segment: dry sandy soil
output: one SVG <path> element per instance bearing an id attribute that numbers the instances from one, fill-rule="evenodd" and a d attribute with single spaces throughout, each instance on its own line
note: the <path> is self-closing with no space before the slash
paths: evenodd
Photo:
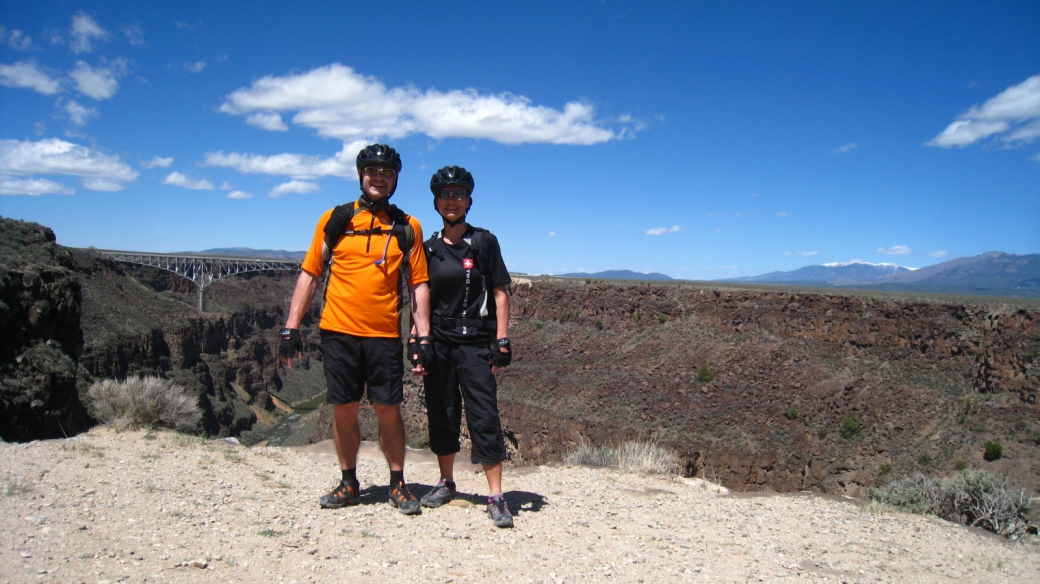
<path id="1" fill-rule="evenodd" d="M 416 517 L 402 516 L 386 502 L 387 469 L 375 446 L 366 443 L 358 471 L 364 489 L 360 506 L 337 510 L 320 510 L 316 500 L 338 481 L 338 469 L 327 443 L 299 449 L 242 446 L 169 433 L 124 432 L 96 429 L 75 439 L 0 445 L 0 582 L 334 582 L 748 582 L 1040 582 L 1040 552 L 1034 544 L 1010 544 L 998 537 L 928 517 L 866 511 L 856 504 L 810 496 L 737 497 L 704 480 L 626 475 L 617 470 L 559 466 L 506 469 L 507 500 L 517 520 L 515 529 L 494 529 L 484 511 L 485 478 L 469 466 L 459 466 L 455 477 L 464 498 Z M 437 481 L 436 465 L 429 452 L 410 452 L 406 478 L 419 496 Z"/>

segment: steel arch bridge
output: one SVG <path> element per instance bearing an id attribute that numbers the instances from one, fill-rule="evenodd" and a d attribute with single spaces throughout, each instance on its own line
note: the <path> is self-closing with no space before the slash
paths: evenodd
<path id="1" fill-rule="evenodd" d="M 199 298 L 198 303 L 198 311 L 205 312 L 205 289 L 216 280 L 248 272 L 299 270 L 302 261 L 270 258 L 196 255 L 192 254 L 168 254 L 127 251 L 94 249 L 100 253 L 117 261 L 156 268 L 174 273 L 191 281 L 197 286 Z"/>

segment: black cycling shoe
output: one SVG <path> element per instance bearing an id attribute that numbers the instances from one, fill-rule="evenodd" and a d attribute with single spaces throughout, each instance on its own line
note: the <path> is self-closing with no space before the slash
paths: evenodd
<path id="1" fill-rule="evenodd" d="M 390 486 L 389 500 L 392 506 L 398 509 L 400 513 L 407 515 L 421 514 L 421 509 L 419 500 L 413 495 L 404 483 Z"/>
<path id="2" fill-rule="evenodd" d="M 335 509 L 347 506 L 358 505 L 360 501 L 359 496 L 359 485 L 353 485 L 342 481 L 331 493 L 325 495 L 320 498 L 320 506 L 323 508 Z"/>
<path id="3" fill-rule="evenodd" d="M 430 508 L 437 508 L 453 500 L 457 492 L 455 482 L 442 479 L 433 489 L 421 498 L 421 505 Z"/>

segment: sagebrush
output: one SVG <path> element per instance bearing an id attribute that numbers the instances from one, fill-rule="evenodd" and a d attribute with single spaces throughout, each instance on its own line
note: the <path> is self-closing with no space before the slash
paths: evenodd
<path id="1" fill-rule="evenodd" d="M 968 469 L 950 478 L 944 479 L 935 478 L 919 473 L 894 481 L 879 489 L 872 489 L 870 495 L 873 500 L 908 512 L 933 514 L 948 520 L 988 530 L 1015 540 L 1025 532 L 1028 523 L 1025 518 L 1029 500 L 1021 490 L 1017 495 L 1006 489 L 1006 480 L 1002 480 L 987 471 Z"/>
<path id="2" fill-rule="evenodd" d="M 186 393 L 183 387 L 158 377 L 129 378 L 124 381 L 108 379 L 93 383 L 87 390 L 84 401 L 90 415 L 101 423 L 108 425 L 118 431 L 141 428 L 164 427 L 187 432 L 195 431 L 201 418 L 201 412 L 196 398 Z"/>
<path id="3" fill-rule="evenodd" d="M 654 441 L 644 442 L 629 441 L 617 447 L 595 446 L 582 442 L 577 448 L 566 455 L 564 460 L 569 464 L 579 464 L 593 466 L 618 466 L 622 471 L 649 474 L 676 474 L 679 469 L 677 457 L 669 450 L 659 446 Z"/>

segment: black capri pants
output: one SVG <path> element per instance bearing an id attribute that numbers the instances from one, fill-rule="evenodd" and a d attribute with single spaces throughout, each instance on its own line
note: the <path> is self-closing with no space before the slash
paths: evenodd
<path id="1" fill-rule="evenodd" d="M 497 401 L 497 384 L 489 363 L 491 349 L 486 346 L 468 346 L 434 341 L 433 346 L 434 358 L 424 366 L 429 373 L 424 378 L 425 399 L 428 415 L 430 449 L 439 456 L 458 453 L 461 448 L 459 440 L 462 410 L 464 401 L 468 428 L 472 442 L 471 460 L 474 464 L 493 465 L 507 459 Z"/>

